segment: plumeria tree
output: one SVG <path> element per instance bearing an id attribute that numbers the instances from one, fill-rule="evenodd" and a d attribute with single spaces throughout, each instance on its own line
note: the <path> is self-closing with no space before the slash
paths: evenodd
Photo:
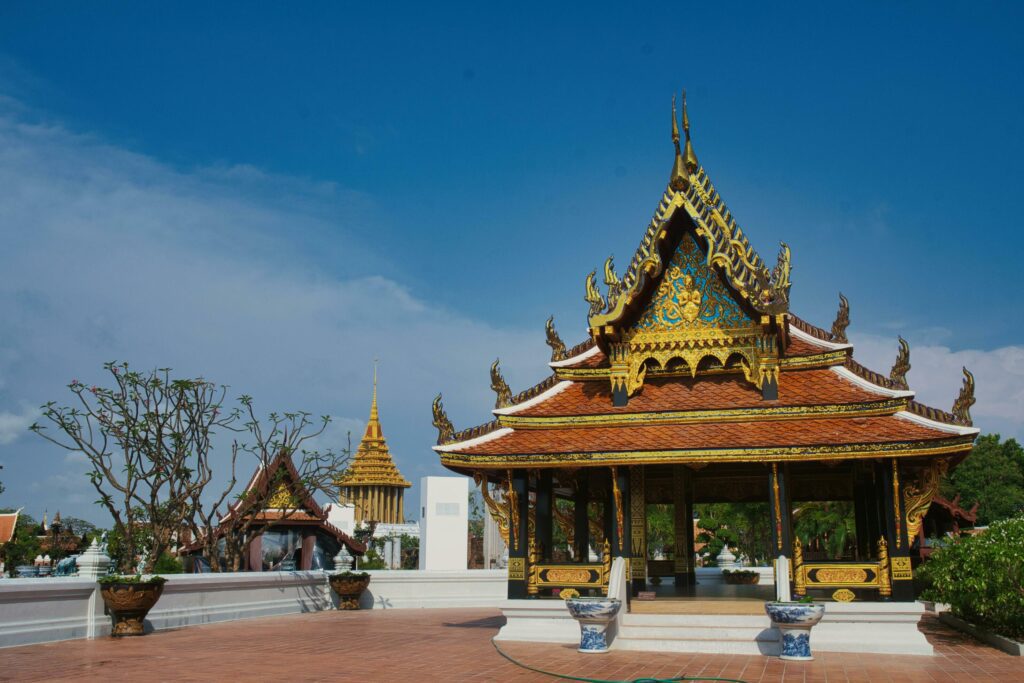
<path id="1" fill-rule="evenodd" d="M 124 363 L 105 363 L 111 386 L 86 385 L 73 379 L 68 387 L 74 397 L 68 406 L 51 401 L 42 407 L 44 423 L 35 423 L 31 429 L 59 447 L 84 454 L 89 464 L 88 477 L 114 522 L 111 536 L 118 540 L 117 571 L 133 573 L 141 560 L 141 571 L 149 573 L 160 559 L 183 541 L 186 532 L 200 545 L 213 569 L 238 569 L 242 551 L 252 538 L 254 516 L 275 492 L 274 484 L 237 491 L 237 470 L 239 455 L 252 456 L 252 470 L 264 471 L 280 452 L 302 457 L 296 483 L 312 491 L 327 488 L 347 460 L 347 450 L 339 454 L 308 449 L 307 442 L 321 434 L 331 420 L 325 416 L 316 424 L 307 413 L 271 414 L 268 420 L 257 419 L 251 397 L 242 396 L 236 404 L 227 405 L 227 387 L 202 378 L 173 378 L 169 368 L 139 373 Z M 214 440 L 230 443 L 230 471 L 224 489 L 214 491 Z M 283 519 L 296 510 L 299 501 L 284 502 Z"/>

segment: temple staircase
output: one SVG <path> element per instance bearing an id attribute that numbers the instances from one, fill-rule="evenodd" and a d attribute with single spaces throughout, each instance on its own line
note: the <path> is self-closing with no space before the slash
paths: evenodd
<path id="1" fill-rule="evenodd" d="M 778 631 L 773 629 L 761 603 L 693 600 L 668 602 L 659 600 L 651 603 L 632 602 L 630 613 L 622 616 L 613 647 L 619 650 L 777 655 L 781 650 L 781 640 Z"/>

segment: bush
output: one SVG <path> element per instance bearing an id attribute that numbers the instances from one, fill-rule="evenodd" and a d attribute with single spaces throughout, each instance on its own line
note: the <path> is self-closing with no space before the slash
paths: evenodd
<path id="1" fill-rule="evenodd" d="M 948 603 L 954 615 L 1012 638 L 1024 638 L 1024 533 L 1024 515 L 992 524 L 987 531 L 975 536 L 961 538 L 935 552 L 927 563 L 919 569 L 923 583 L 928 586 L 921 595 L 925 599 Z"/>
<path id="2" fill-rule="evenodd" d="M 100 585 L 104 586 L 120 584 L 162 584 L 166 583 L 167 579 L 161 576 L 139 575 L 122 575 L 114 574 L 101 577 L 97 580 Z"/>
<path id="3" fill-rule="evenodd" d="M 153 569 L 154 573 L 163 574 L 181 574 L 184 570 L 182 560 L 176 556 L 165 552 L 156 562 Z"/>

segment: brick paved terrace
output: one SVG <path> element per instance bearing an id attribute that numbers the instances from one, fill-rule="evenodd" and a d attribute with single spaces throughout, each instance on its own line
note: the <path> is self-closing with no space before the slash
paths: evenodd
<path id="1" fill-rule="evenodd" d="M 142 638 L 69 641 L 0 650 L 0 680 L 203 681 L 241 680 L 252 681 L 549 681 L 558 680 L 522 669 L 503 659 L 489 642 L 504 620 L 495 609 L 328 612 L 257 619 L 159 632 Z M 920 626 L 939 654 L 934 657 L 863 655 L 823 653 L 809 663 L 786 663 L 774 658 L 756 656 L 614 652 L 604 655 L 584 655 L 563 644 L 502 643 L 505 652 L 531 666 L 570 675 L 611 680 L 629 680 L 637 677 L 710 676 L 740 679 L 749 683 L 776 681 L 831 682 L 855 683 L 872 681 L 1024 681 L 1024 658 L 1012 657 L 949 629 L 930 616 Z"/>

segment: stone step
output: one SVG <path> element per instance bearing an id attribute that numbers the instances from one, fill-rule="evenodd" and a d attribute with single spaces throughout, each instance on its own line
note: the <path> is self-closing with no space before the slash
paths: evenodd
<path id="1" fill-rule="evenodd" d="M 638 614 L 633 612 L 622 615 L 622 626 L 655 626 L 715 628 L 732 627 L 769 628 L 771 623 L 767 615 L 750 615 L 688 614 L 684 615 L 676 614 Z"/>
<path id="2" fill-rule="evenodd" d="M 612 647 L 616 650 L 673 652 L 686 653 L 715 653 L 777 656 L 781 651 L 781 642 L 777 640 L 727 640 L 719 638 L 688 638 L 684 639 L 666 638 L 626 638 L 619 636 L 614 641 Z"/>
<path id="3" fill-rule="evenodd" d="M 775 629 L 760 626 L 748 627 L 728 627 L 714 628 L 687 626 L 631 626 L 621 625 L 618 637 L 632 639 L 712 639 L 757 641 L 758 640 L 778 640 L 779 636 Z"/>

